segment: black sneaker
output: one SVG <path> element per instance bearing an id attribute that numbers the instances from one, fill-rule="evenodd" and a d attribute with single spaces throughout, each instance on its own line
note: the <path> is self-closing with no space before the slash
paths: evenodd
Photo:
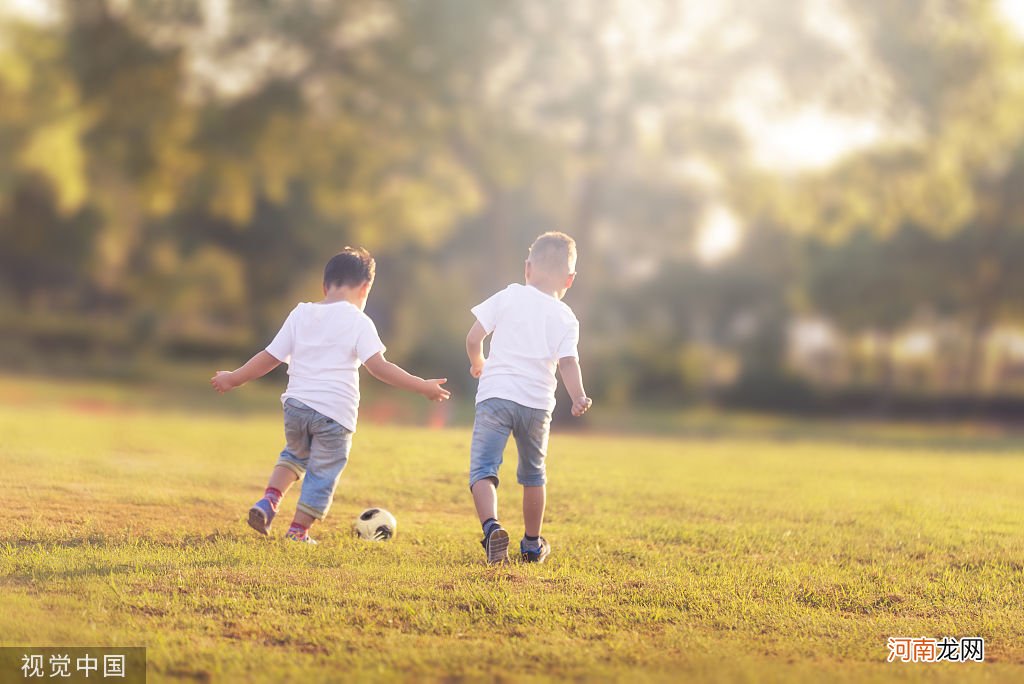
<path id="1" fill-rule="evenodd" d="M 504 562 L 508 560 L 508 556 L 509 534 L 499 523 L 495 523 L 485 535 L 481 543 L 486 553 L 488 564 L 494 564 Z"/>
<path id="2" fill-rule="evenodd" d="M 539 537 L 538 540 L 539 547 L 537 549 L 527 548 L 525 539 L 521 540 L 520 549 L 521 557 L 524 562 L 537 563 L 543 563 L 550 553 L 550 546 L 544 537 Z"/>

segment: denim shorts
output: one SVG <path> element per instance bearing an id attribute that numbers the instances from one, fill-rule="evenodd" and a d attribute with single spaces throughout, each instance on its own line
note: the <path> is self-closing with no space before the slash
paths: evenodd
<path id="1" fill-rule="evenodd" d="M 472 439 L 469 483 L 471 488 L 478 480 L 490 478 L 498 485 L 498 470 L 502 463 L 504 450 L 510 434 L 515 438 L 518 451 L 517 481 L 523 486 L 541 486 L 546 484 L 546 472 L 545 459 L 548 443 L 551 414 L 548 410 L 529 408 L 512 401 L 498 398 L 489 398 L 477 404 Z"/>
<path id="2" fill-rule="evenodd" d="M 277 465 L 290 469 L 300 478 L 304 477 L 297 509 L 310 515 L 319 520 L 325 516 L 330 507 L 339 478 L 347 463 L 353 433 L 331 418 L 292 398 L 288 398 L 283 406 L 286 444 L 280 455 Z"/>

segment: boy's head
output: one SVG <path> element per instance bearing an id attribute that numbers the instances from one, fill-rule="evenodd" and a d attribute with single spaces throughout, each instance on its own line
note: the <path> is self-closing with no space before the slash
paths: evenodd
<path id="1" fill-rule="evenodd" d="M 355 290 L 361 294 L 364 302 L 375 277 L 375 261 L 368 251 L 361 248 L 346 247 L 329 260 L 324 270 L 323 286 L 325 294 L 330 290 L 341 288 Z"/>
<path id="2" fill-rule="evenodd" d="M 575 240 L 563 232 L 548 232 L 539 236 L 531 245 L 526 265 L 526 279 L 527 283 L 556 294 L 560 299 L 574 282 L 577 257 Z"/>
<path id="3" fill-rule="evenodd" d="M 375 261 L 368 251 L 361 248 L 345 247 L 342 251 L 331 258 L 325 267 L 323 283 L 325 287 L 358 287 L 367 282 L 372 283 L 375 276 Z"/>

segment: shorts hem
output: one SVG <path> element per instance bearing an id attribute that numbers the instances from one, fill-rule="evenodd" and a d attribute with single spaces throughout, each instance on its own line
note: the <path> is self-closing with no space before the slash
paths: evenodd
<path id="1" fill-rule="evenodd" d="M 305 473 L 305 469 L 290 460 L 284 458 L 280 458 L 276 465 L 284 467 L 290 470 L 300 478 L 301 480 Z"/>
<path id="2" fill-rule="evenodd" d="M 318 511 L 314 509 L 309 506 L 299 502 L 296 507 L 296 510 L 307 514 L 311 516 L 317 520 L 322 520 L 326 515 L 326 511 Z"/>
<path id="3" fill-rule="evenodd" d="M 471 491 L 474 485 L 478 482 L 482 480 L 489 479 L 493 481 L 496 489 L 500 485 L 500 480 L 497 474 L 484 474 L 474 478 L 471 478 L 469 485 Z"/>

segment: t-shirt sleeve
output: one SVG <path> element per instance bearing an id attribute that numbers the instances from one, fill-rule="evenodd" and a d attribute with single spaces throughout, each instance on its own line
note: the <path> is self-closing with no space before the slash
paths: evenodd
<path id="1" fill-rule="evenodd" d="M 384 352 L 386 348 L 380 338 L 374 323 L 369 317 L 365 316 L 362 318 L 363 324 L 356 341 L 356 354 L 361 364 L 364 363 L 376 354 Z"/>
<path id="2" fill-rule="evenodd" d="M 497 325 L 503 299 L 506 291 L 502 290 L 495 294 L 481 303 L 473 307 L 471 311 L 483 327 L 487 333 L 491 333 Z"/>
<path id="3" fill-rule="evenodd" d="M 568 329 L 558 346 L 556 357 L 559 359 L 569 357 L 579 358 L 578 350 L 579 334 L 579 322 L 574 317 L 569 324 Z"/>
<path id="4" fill-rule="evenodd" d="M 298 307 L 292 310 L 279 331 L 271 342 L 265 349 L 272 356 L 279 361 L 286 363 L 290 363 L 291 357 L 294 347 L 294 337 L 295 318 Z"/>

